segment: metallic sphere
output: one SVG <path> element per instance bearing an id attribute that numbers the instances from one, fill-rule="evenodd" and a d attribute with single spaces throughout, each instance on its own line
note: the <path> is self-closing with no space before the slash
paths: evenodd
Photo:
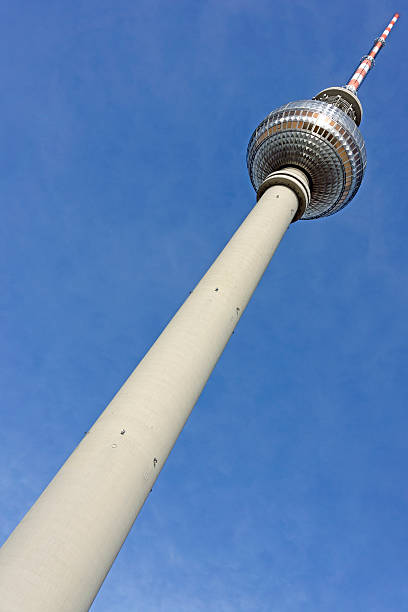
<path id="1" fill-rule="evenodd" d="M 304 171 L 310 179 L 311 193 L 311 200 L 301 219 L 313 219 L 333 214 L 347 205 L 356 193 L 361 183 L 366 163 L 366 156 L 364 140 L 356 124 L 351 117 L 335 105 L 319 100 L 304 100 L 289 103 L 271 112 L 259 125 L 251 137 L 247 152 L 247 163 L 251 181 L 256 191 L 269 174 L 288 166 L 296 167 Z"/>

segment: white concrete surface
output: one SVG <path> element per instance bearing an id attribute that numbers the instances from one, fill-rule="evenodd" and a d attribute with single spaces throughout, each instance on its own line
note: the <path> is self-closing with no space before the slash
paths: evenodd
<path id="1" fill-rule="evenodd" d="M 225 248 L 121 389 L 0 550 L 0 612 L 84 612 L 88 610 L 167 458 L 175 442 L 272 256 L 298 208 L 298 198 L 289 187 L 275 185 L 267 189 Z"/>

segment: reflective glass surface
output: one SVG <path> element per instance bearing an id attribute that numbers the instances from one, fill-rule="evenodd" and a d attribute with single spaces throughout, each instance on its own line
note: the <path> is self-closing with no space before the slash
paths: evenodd
<path id="1" fill-rule="evenodd" d="M 311 219 L 333 214 L 345 206 L 354 196 L 360 186 L 366 164 L 366 155 L 364 142 L 360 132 L 353 120 L 337 107 L 322 101 L 314 100 L 304 100 L 289 103 L 273 111 L 262 121 L 254 132 L 249 142 L 247 154 L 247 163 L 252 185 L 257 190 L 267 175 L 286 166 L 295 166 L 305 171 L 311 181 L 311 201 L 302 218 Z"/>

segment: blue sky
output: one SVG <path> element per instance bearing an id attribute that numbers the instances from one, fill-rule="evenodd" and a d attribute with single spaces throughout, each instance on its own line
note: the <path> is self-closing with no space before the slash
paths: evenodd
<path id="1" fill-rule="evenodd" d="M 0 106 L 1 280 L 0 375 L 1 379 L 0 528 L 2 541 L 10 533 L 142 357 L 251 208 L 255 199 L 245 166 L 246 145 L 254 127 L 270 110 L 288 101 L 309 98 L 328 85 L 344 84 L 396 10 L 403 13 L 359 95 L 365 111 L 361 127 L 368 151 L 368 170 L 358 195 L 345 210 L 328 219 L 295 223 L 288 231 L 194 411 L 93 606 L 93 612 L 298 612 L 372 612 L 408 609 L 408 530 L 406 361 L 407 357 L 406 120 L 407 81 L 404 62 L 407 36 L 403 8 L 390 2 L 253 1 L 125 1 L 17 2 L 0 5 Z"/>

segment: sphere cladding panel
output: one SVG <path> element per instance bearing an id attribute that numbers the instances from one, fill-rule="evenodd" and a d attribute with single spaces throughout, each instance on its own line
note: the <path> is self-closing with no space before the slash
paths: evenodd
<path id="1" fill-rule="evenodd" d="M 364 141 L 354 121 L 338 108 L 325 102 L 314 100 L 304 100 L 289 103 L 270 113 L 260 124 L 253 134 L 248 145 L 247 162 L 251 181 L 256 191 L 270 173 L 288 166 L 294 166 L 304 170 L 311 177 L 311 201 L 301 219 L 312 219 L 333 214 L 342 208 L 353 198 L 361 183 L 366 163 L 366 155 Z"/>

